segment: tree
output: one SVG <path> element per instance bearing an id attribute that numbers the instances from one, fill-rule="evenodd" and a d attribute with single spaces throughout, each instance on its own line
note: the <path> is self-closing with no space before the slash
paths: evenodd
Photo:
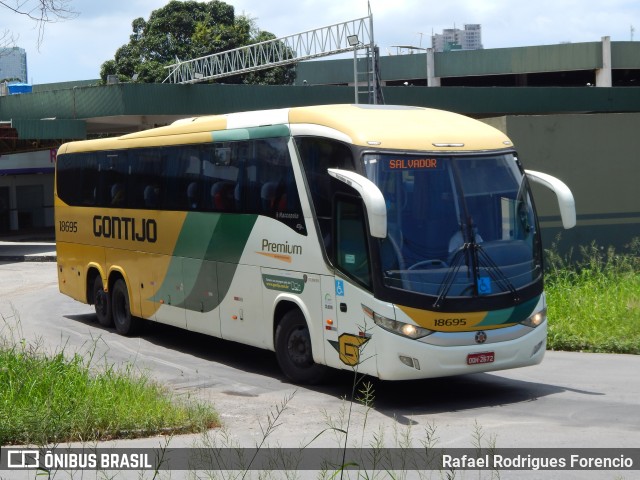
<path id="1" fill-rule="evenodd" d="M 289 66 L 266 69 L 232 77 L 224 80 L 227 83 L 260 84 L 261 85 L 291 85 L 295 80 L 295 67 Z M 275 35 L 269 32 L 264 31 L 260 31 L 250 43 L 256 43 L 276 39 Z"/>
<path id="2" fill-rule="evenodd" d="M 168 70 L 163 67 L 176 63 L 176 60 L 188 60 L 240 47 L 276 37 L 272 34 L 258 29 L 254 20 L 245 15 L 235 16 L 234 7 L 219 0 L 205 2 L 172 0 L 164 7 L 153 11 L 147 22 L 142 18 L 135 19 L 132 23 L 132 32 L 128 43 L 118 49 L 113 59 L 102 63 L 100 75 L 104 82 L 111 75 L 117 75 L 120 81 L 131 81 L 135 78 L 137 82 L 152 83 L 162 82 L 168 76 Z M 294 79 L 293 66 L 275 68 L 254 74 L 225 78 L 226 83 L 292 84 Z"/>
<path id="3" fill-rule="evenodd" d="M 0 7 L 4 7 L 12 11 L 17 14 L 26 16 L 37 23 L 38 31 L 38 35 L 37 46 L 40 47 L 44 37 L 44 29 L 46 24 L 70 19 L 75 17 L 79 14 L 71 8 L 71 0 L 0 0 Z M 0 47 L 8 47 L 14 45 L 17 38 L 8 30 L 4 30 L 0 35 Z"/>

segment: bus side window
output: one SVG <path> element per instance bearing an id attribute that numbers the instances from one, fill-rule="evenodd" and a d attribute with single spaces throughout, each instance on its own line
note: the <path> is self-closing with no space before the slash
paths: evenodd
<path id="1" fill-rule="evenodd" d="M 332 180 L 327 171 L 330 168 L 336 168 L 355 171 L 353 156 L 349 147 L 335 140 L 313 137 L 297 137 L 296 143 L 302 162 L 313 206 L 320 229 L 320 233 L 328 259 L 333 256 L 331 236 L 332 212 L 332 199 L 341 186 L 339 182 Z"/>
<path id="2" fill-rule="evenodd" d="M 188 184 L 186 195 L 187 195 L 188 207 L 189 210 L 197 210 L 201 207 L 200 198 L 201 194 L 200 193 L 200 189 L 199 185 L 197 181 L 193 181 Z"/>
<path id="3" fill-rule="evenodd" d="M 212 185 L 210 191 L 212 207 L 214 211 L 225 212 L 229 212 L 234 210 L 234 199 L 235 183 L 228 181 L 218 181 Z"/>
<path id="4" fill-rule="evenodd" d="M 337 195 L 335 205 L 335 234 L 336 238 L 335 259 L 337 267 L 367 287 L 371 289 L 371 281 L 369 255 L 368 251 L 364 209 L 361 201 L 352 197 Z"/>
<path id="5" fill-rule="evenodd" d="M 143 196 L 144 208 L 148 208 L 150 209 L 157 208 L 159 201 L 159 189 L 156 185 L 150 184 L 146 185 L 143 191 Z"/>
<path id="6" fill-rule="evenodd" d="M 187 210 L 189 205 L 188 200 L 188 186 L 195 176 L 196 172 L 191 175 L 187 175 L 186 171 L 192 164 L 185 152 L 181 151 L 179 147 L 172 147 L 160 147 L 157 152 L 161 163 L 161 177 L 162 181 L 161 190 L 161 208 L 168 210 Z"/>
<path id="7" fill-rule="evenodd" d="M 274 181 L 270 181 L 263 184 L 261 190 L 261 195 L 262 211 L 268 215 L 272 214 L 280 207 L 281 199 L 280 201 L 281 196 L 277 193 L 279 189 L 279 183 Z"/>
<path id="8" fill-rule="evenodd" d="M 125 186 L 121 182 L 117 182 L 111 185 L 110 192 L 110 206 L 117 207 L 124 206 L 126 198 Z"/>
<path id="9" fill-rule="evenodd" d="M 120 208 L 129 206 L 128 203 L 130 177 L 128 151 L 109 151 L 107 152 L 101 152 L 98 157 L 99 182 L 96 191 L 96 204 L 99 206 Z"/>
<path id="10" fill-rule="evenodd" d="M 57 170 L 65 174 L 58 176 L 57 192 L 58 196 L 66 203 L 70 205 L 85 206 L 96 206 L 97 194 L 99 176 L 97 158 L 94 153 L 76 153 L 72 154 L 61 155 L 58 159 Z"/>
<path id="11" fill-rule="evenodd" d="M 129 206 L 134 208 L 147 209 L 154 209 L 159 207 L 161 203 L 162 170 L 161 157 L 157 148 L 145 148 L 141 149 L 134 149 L 129 152 L 129 160 L 130 168 L 128 177 L 129 183 Z"/>
<path id="12" fill-rule="evenodd" d="M 288 148 L 288 137 L 277 137 L 258 140 L 254 141 L 252 150 L 255 154 L 259 167 L 255 172 L 255 189 L 253 193 L 258 201 L 252 204 L 253 211 L 280 221 L 300 234 L 306 235 L 306 227 L 303 215 L 294 173 Z"/>
<path id="13" fill-rule="evenodd" d="M 57 194 L 59 198 L 69 205 L 77 205 L 81 204 L 94 205 L 92 201 L 95 197 L 93 192 L 96 187 L 87 184 L 85 174 L 86 168 L 82 167 L 83 162 L 88 163 L 87 159 L 88 155 L 83 153 L 78 154 L 71 154 L 59 155 L 57 161 L 57 169 L 59 173 L 57 177 Z M 77 187 L 79 181 L 81 188 Z"/>

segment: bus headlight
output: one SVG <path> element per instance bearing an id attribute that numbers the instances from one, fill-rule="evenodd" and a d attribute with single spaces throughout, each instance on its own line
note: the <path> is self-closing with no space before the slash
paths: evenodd
<path id="1" fill-rule="evenodd" d="M 545 307 L 543 309 L 535 313 L 526 319 L 519 323 L 529 327 L 534 328 L 542 324 L 546 320 L 547 316 L 547 311 Z"/>
<path id="2" fill-rule="evenodd" d="M 388 331 L 399 335 L 414 339 L 425 337 L 433 333 L 433 331 L 414 325 L 401 322 L 385 317 L 376 313 L 372 310 L 364 305 L 362 305 L 363 310 L 366 315 L 373 320 L 375 324 Z"/>

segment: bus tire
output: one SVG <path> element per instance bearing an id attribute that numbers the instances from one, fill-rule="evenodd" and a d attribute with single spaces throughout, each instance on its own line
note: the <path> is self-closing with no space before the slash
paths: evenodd
<path id="1" fill-rule="evenodd" d="M 276 330 L 275 337 L 275 348 L 277 360 L 282 371 L 292 382 L 302 384 L 316 384 L 323 380 L 327 371 L 327 367 L 315 363 L 313 359 L 310 334 L 304 317 L 301 311 L 297 309 L 292 309 L 283 316 Z"/>
<path id="2" fill-rule="evenodd" d="M 113 325 L 113 321 L 111 309 L 111 299 L 109 293 L 105 292 L 101 275 L 98 273 L 93 283 L 93 301 L 96 314 L 98 321 L 102 326 L 109 327 Z"/>
<path id="3" fill-rule="evenodd" d="M 111 295 L 111 304 L 113 320 L 116 329 L 118 333 L 129 336 L 136 334 L 140 326 L 140 319 L 131 315 L 128 290 L 125 281 L 120 278 L 114 283 Z"/>

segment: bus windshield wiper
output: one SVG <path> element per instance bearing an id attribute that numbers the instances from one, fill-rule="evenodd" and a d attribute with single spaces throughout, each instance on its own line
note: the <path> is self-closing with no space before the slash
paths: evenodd
<path id="1" fill-rule="evenodd" d="M 447 297 L 453 283 L 466 257 L 465 253 L 469 250 L 473 252 L 475 268 L 474 283 L 474 296 L 478 296 L 478 287 L 479 269 L 480 263 L 485 268 L 490 277 L 503 291 L 511 293 L 514 301 L 518 301 L 519 297 L 516 288 L 500 268 L 486 252 L 481 245 L 472 241 L 464 244 L 455 254 L 453 258 L 448 272 L 439 289 L 437 297 L 433 305 L 434 308 L 440 308 L 443 302 Z"/>
<path id="2" fill-rule="evenodd" d="M 452 258 L 450 267 L 438 291 L 438 295 L 433 305 L 434 308 L 440 308 L 443 302 L 447 297 L 450 289 L 454 282 L 457 275 L 465 260 L 467 260 L 468 270 L 472 270 L 474 277 L 474 282 L 476 285 L 474 288 L 474 295 L 477 295 L 477 260 L 474 252 L 476 244 L 474 228 L 471 217 L 466 213 L 463 218 L 460 218 L 460 234 L 464 242 L 456 252 Z M 467 251 L 472 251 L 471 259 L 466 255 Z"/>
<path id="3" fill-rule="evenodd" d="M 442 301 L 446 298 L 459 270 L 463 264 L 466 255 L 465 253 L 471 248 L 472 244 L 470 243 L 464 243 L 456 252 L 452 259 L 450 267 L 443 281 L 440 286 L 437 297 L 433 305 L 434 308 L 440 308 Z"/>
<path id="4" fill-rule="evenodd" d="M 474 249 L 476 252 L 478 263 L 483 263 L 491 279 L 504 291 L 508 291 L 512 294 L 514 302 L 519 300 L 517 291 L 515 287 L 501 269 L 486 252 L 480 244 L 474 244 Z"/>

